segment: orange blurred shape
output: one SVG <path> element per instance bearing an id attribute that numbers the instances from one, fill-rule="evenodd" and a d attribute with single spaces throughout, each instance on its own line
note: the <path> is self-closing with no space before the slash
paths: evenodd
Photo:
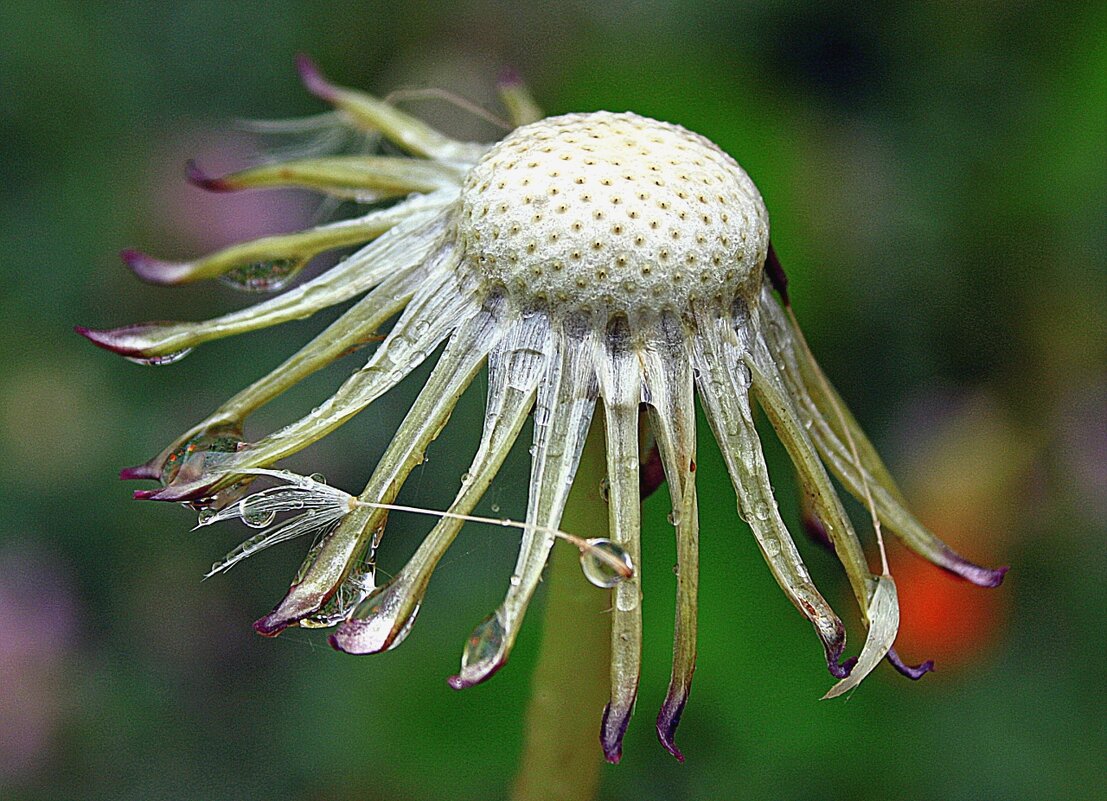
<path id="1" fill-rule="evenodd" d="M 929 422 L 924 432 L 910 432 L 921 445 L 904 470 L 906 493 L 919 519 L 966 558 L 989 567 L 1010 563 L 1013 536 L 1020 513 L 1019 505 L 1028 501 L 1025 489 L 1035 450 L 1034 444 L 993 399 L 976 395 Z M 951 669 L 986 657 L 1002 637 L 1012 600 L 1012 580 L 1018 581 L 1018 564 L 1001 586 L 991 589 L 977 587 L 898 547 L 890 550 L 889 556 L 901 606 L 901 626 L 895 649 L 909 664 L 933 658 L 939 671 Z"/>

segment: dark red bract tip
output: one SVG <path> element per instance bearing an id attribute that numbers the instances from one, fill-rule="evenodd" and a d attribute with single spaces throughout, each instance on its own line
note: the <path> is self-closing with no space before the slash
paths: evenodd
<path id="1" fill-rule="evenodd" d="M 141 343 L 143 338 L 151 329 L 156 327 L 157 323 L 141 323 L 113 329 L 99 330 L 75 325 L 74 331 L 87 339 L 95 345 L 118 355 L 130 357 L 141 357 L 145 355 Z"/>
<path id="2" fill-rule="evenodd" d="M 253 629 L 259 634 L 266 637 L 276 637 L 287 628 L 289 624 L 287 622 L 274 620 L 274 613 L 270 614 L 253 622 Z"/>
<path id="3" fill-rule="evenodd" d="M 189 270 L 189 265 L 168 262 L 157 259 L 136 249 L 126 249 L 120 252 L 120 257 L 124 262 L 141 280 L 151 283 L 161 285 L 181 283 L 187 277 Z"/>
<path id="4" fill-rule="evenodd" d="M 296 67 L 302 82 L 309 92 L 324 100 L 333 101 L 337 93 L 335 87 L 328 82 L 320 69 L 308 55 L 301 53 L 296 56 Z"/>
<path id="5" fill-rule="evenodd" d="M 227 179 L 210 176 L 201 169 L 195 160 L 187 160 L 185 168 L 186 180 L 192 185 L 205 190 L 215 192 L 231 192 L 239 188 Z"/>

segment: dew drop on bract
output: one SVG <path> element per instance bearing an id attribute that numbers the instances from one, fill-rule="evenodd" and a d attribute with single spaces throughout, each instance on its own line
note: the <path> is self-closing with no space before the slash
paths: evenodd
<path id="1" fill-rule="evenodd" d="M 504 645 L 505 631 L 499 613 L 495 612 L 487 618 L 474 629 L 467 641 L 461 659 L 461 668 L 463 675 L 468 668 L 482 666 L 499 658 Z"/>
<path id="2" fill-rule="evenodd" d="M 205 508 L 198 511 L 198 526 L 203 526 L 208 525 L 217 514 L 217 510 L 210 508 Z"/>
<path id="3" fill-rule="evenodd" d="M 186 348 L 181 350 L 166 354 L 148 357 L 124 356 L 126 360 L 136 364 L 147 366 L 161 366 L 176 363 L 192 352 L 192 348 Z"/>
<path id="4" fill-rule="evenodd" d="M 326 479 L 324 475 L 320 473 L 316 472 L 317 473 L 312 473 L 309 477 L 310 480 L 318 484 L 327 484 Z"/>
<path id="5" fill-rule="evenodd" d="M 302 263 L 299 259 L 279 259 L 268 261 L 262 261 L 231 269 L 219 278 L 223 283 L 237 290 L 255 293 L 276 292 L 287 286 L 300 270 Z"/>
<path id="6" fill-rule="evenodd" d="M 199 434 L 182 445 L 167 457 L 162 467 L 161 484 L 167 485 L 176 479 L 182 467 L 196 454 L 217 453 L 235 453 L 244 440 L 236 429 L 225 428 Z M 196 466 L 195 472 L 190 468 L 189 472 L 201 473 L 202 464 Z"/>
<path id="7" fill-rule="evenodd" d="M 276 511 L 272 509 L 259 508 L 256 501 L 252 501 L 252 497 L 246 497 L 239 502 L 240 514 L 242 521 L 248 526 L 255 528 L 264 528 L 272 523 L 276 517 Z"/>
<path id="8" fill-rule="evenodd" d="M 633 565 L 629 555 L 623 547 L 607 539 L 598 538 L 588 540 L 586 549 L 582 550 L 580 557 L 582 571 L 587 579 L 597 587 L 611 588 L 633 575 Z"/>

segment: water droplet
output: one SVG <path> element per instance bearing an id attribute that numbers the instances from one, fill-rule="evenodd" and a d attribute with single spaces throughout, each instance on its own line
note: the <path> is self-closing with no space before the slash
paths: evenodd
<path id="1" fill-rule="evenodd" d="M 177 478 L 182 468 L 187 464 L 190 465 L 182 479 L 189 480 L 202 474 L 206 453 L 235 453 L 244 441 L 236 429 L 226 428 L 200 434 L 185 443 L 167 457 L 162 467 L 161 483 L 167 485 Z"/>
<path id="2" fill-rule="evenodd" d="M 303 263 L 300 259 L 279 259 L 270 261 L 262 261 L 235 268 L 222 275 L 220 279 L 223 283 L 237 290 L 254 293 L 275 292 L 287 286 L 299 271 Z"/>
<path id="3" fill-rule="evenodd" d="M 633 575 L 633 565 L 629 555 L 623 547 L 607 539 L 595 538 L 587 541 L 588 547 L 581 551 L 580 561 L 582 570 L 586 578 L 597 587 L 606 588 L 613 587 Z"/>
<path id="4" fill-rule="evenodd" d="M 468 472 L 464 472 L 461 476 L 461 483 L 464 484 L 468 483 L 471 479 L 471 474 Z"/>
<path id="5" fill-rule="evenodd" d="M 199 509 L 197 526 L 204 526 L 209 525 L 217 514 L 216 509 L 205 508 L 200 510 Z"/>
<path id="6" fill-rule="evenodd" d="M 272 523 L 276 516 L 276 511 L 271 509 L 267 510 L 263 508 L 259 508 L 259 504 L 256 501 L 252 501 L 252 497 L 247 497 L 239 502 L 240 514 L 242 521 L 248 526 L 254 528 L 264 528 Z"/>
<path id="7" fill-rule="evenodd" d="M 309 476 L 310 480 L 318 484 L 327 484 L 326 479 L 324 475 L 317 472 L 313 473 Z"/>
<path id="8" fill-rule="evenodd" d="M 667 519 L 670 524 L 674 526 L 680 525 L 681 519 L 681 514 L 679 510 L 673 510 L 667 515 Z"/>
<path id="9" fill-rule="evenodd" d="M 766 554 L 771 557 L 774 557 L 780 553 L 781 549 L 780 542 L 774 538 L 764 540 L 764 549 Z"/>
<path id="10" fill-rule="evenodd" d="M 192 352 L 192 348 L 186 348 L 181 350 L 167 354 L 149 357 L 140 357 L 128 356 L 124 357 L 127 361 L 146 366 L 161 366 L 176 363 Z"/>
<path id="11" fill-rule="evenodd" d="M 757 502 L 754 507 L 754 516 L 759 520 L 764 521 L 769 519 L 771 512 L 768 504 L 764 502 Z"/>
<path id="12" fill-rule="evenodd" d="M 475 628 L 466 642 L 461 659 L 462 678 L 466 678 L 465 673 L 481 673 L 499 658 L 505 642 L 505 630 L 499 614 L 495 612 L 484 620 Z"/>
<path id="13" fill-rule="evenodd" d="M 365 569 L 355 570 L 340 586 L 332 597 L 320 611 L 300 621 L 300 626 L 306 628 L 323 628 L 333 626 L 347 619 L 353 609 L 375 590 L 375 567 L 370 563 Z"/>
<path id="14" fill-rule="evenodd" d="M 500 505 L 497 503 L 491 503 L 490 509 L 493 514 L 498 514 L 500 511 Z"/>

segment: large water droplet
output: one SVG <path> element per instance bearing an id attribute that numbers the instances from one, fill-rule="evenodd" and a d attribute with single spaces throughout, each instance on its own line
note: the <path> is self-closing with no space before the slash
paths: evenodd
<path id="1" fill-rule="evenodd" d="M 400 616 L 404 609 L 408 594 L 403 591 L 410 588 L 409 584 L 392 583 L 364 598 L 350 616 L 350 623 L 342 633 L 341 647 L 345 652 L 363 654 L 376 653 L 397 647 L 406 637 L 413 627 L 421 605 L 417 601 L 401 621 Z M 395 634 L 389 643 L 388 637 L 395 630 Z"/>
<path id="2" fill-rule="evenodd" d="M 192 352 L 192 348 L 186 348 L 181 350 L 167 354 L 148 357 L 144 357 L 128 356 L 124 357 L 127 361 L 146 366 L 161 366 L 176 363 Z"/>
<path id="3" fill-rule="evenodd" d="M 504 645 L 505 631 L 499 613 L 495 612 L 474 629 L 467 641 L 461 659 L 462 680 L 467 678 L 466 673 L 482 674 L 499 658 Z"/>
<path id="4" fill-rule="evenodd" d="M 248 526 L 255 528 L 265 528 L 273 522 L 277 514 L 276 510 L 263 508 L 252 496 L 243 499 L 239 502 L 240 514 L 242 521 Z"/>
<path id="5" fill-rule="evenodd" d="M 615 586 L 633 575 L 633 564 L 629 555 L 623 547 L 607 539 L 595 538 L 587 541 L 588 547 L 581 551 L 580 559 L 582 571 L 587 579 L 597 587 L 610 588 Z"/>
<path id="6" fill-rule="evenodd" d="M 346 620 L 353 609 L 375 589 L 375 567 L 370 564 L 364 569 L 355 571 L 343 582 L 323 608 L 314 614 L 301 620 L 299 626 L 306 628 L 324 628 L 333 626 Z"/>
<path id="7" fill-rule="evenodd" d="M 209 525 L 214 517 L 217 515 L 217 510 L 210 508 L 204 508 L 199 511 L 197 525 L 202 526 Z"/>
<path id="8" fill-rule="evenodd" d="M 198 460 L 194 457 L 210 453 L 235 453 L 244 440 L 236 429 L 227 428 L 203 433 L 189 440 L 168 456 L 162 466 L 161 484 L 167 485 L 177 478 L 184 464 L 189 463 L 185 481 L 199 476 L 203 468 L 203 458 Z"/>
<path id="9" fill-rule="evenodd" d="M 223 283 L 237 290 L 254 293 L 275 292 L 281 290 L 290 283 L 299 271 L 303 262 L 297 259 L 279 259 L 259 262 L 235 268 L 222 275 L 220 279 Z"/>

